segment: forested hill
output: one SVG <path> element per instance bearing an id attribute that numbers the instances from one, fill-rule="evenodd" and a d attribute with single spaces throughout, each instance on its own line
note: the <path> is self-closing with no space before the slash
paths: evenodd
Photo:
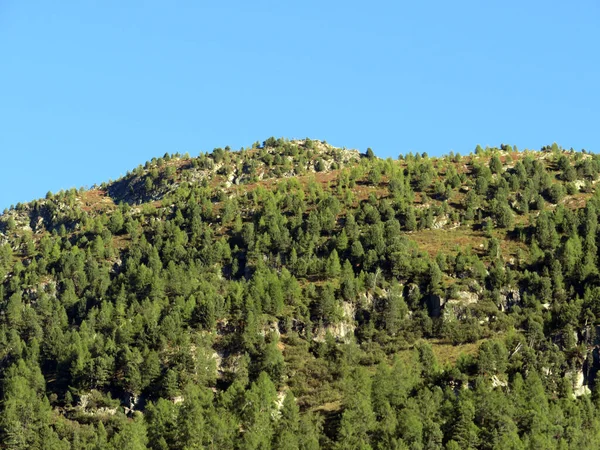
<path id="1" fill-rule="evenodd" d="M 599 228 L 600 191 L 595 188 L 600 172 L 600 156 L 551 146 L 523 153 L 508 145 L 435 158 L 413 153 L 382 161 L 370 149 L 365 153 L 335 148 L 322 141 L 270 139 L 239 151 L 219 148 L 197 157 L 167 154 L 137 167 L 121 179 L 89 189 L 71 189 L 7 209 L 0 217 L 0 448 L 97 449 L 456 449 L 600 449 L 600 389 L 597 327 L 600 322 Z"/>

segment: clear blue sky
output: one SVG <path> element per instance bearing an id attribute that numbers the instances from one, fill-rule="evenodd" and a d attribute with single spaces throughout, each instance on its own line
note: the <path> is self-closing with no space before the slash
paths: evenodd
<path id="1" fill-rule="evenodd" d="M 323 139 L 335 145 L 364 149 L 370 146 L 381 157 L 416 151 L 439 155 L 451 151 L 467 153 L 477 145 L 517 144 L 520 148 L 537 148 L 555 141 L 564 146 L 600 152 L 600 4 L 597 0 L 565 1 L 441 1 L 419 2 L 387 1 L 240 1 L 218 2 L 188 1 L 38 1 L 0 0 L 0 208 L 42 196 L 49 190 L 83 186 L 117 178 L 133 167 L 168 151 L 195 154 L 220 146 L 242 147 L 270 136 Z"/>

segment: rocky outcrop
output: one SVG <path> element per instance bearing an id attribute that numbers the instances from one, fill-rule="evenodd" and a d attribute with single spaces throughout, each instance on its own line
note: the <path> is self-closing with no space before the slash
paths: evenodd
<path id="1" fill-rule="evenodd" d="M 276 319 L 267 323 L 263 326 L 259 332 L 260 335 L 264 337 L 268 335 L 269 334 L 274 334 L 278 336 L 282 335 L 281 334 L 279 323 Z"/>
<path id="2" fill-rule="evenodd" d="M 589 387 L 585 382 L 585 377 L 583 369 L 573 371 L 569 371 L 565 373 L 565 378 L 572 380 L 573 398 L 579 397 L 585 395 L 591 394 L 591 391 Z"/>
<path id="3" fill-rule="evenodd" d="M 447 215 L 443 215 L 435 218 L 431 227 L 433 229 L 442 229 L 449 223 L 449 219 Z"/>
<path id="4" fill-rule="evenodd" d="M 132 393 L 125 393 L 121 400 L 121 404 L 126 415 L 131 415 L 136 411 L 140 411 L 144 409 L 146 405 L 146 398 L 145 396 Z"/>
<path id="5" fill-rule="evenodd" d="M 508 382 L 505 380 L 501 380 L 497 375 L 493 375 L 492 378 L 492 386 L 496 388 L 497 387 L 502 387 L 500 388 L 506 387 L 508 386 Z"/>
<path id="6" fill-rule="evenodd" d="M 214 353 L 212 357 L 215 359 L 216 366 L 217 378 L 220 379 L 226 378 L 238 372 L 240 366 L 241 360 L 243 355 L 239 353 L 233 353 L 227 354 L 224 352 L 218 352 L 220 351 Z"/>
<path id="7" fill-rule="evenodd" d="M 479 294 L 471 291 L 458 291 L 454 297 L 446 301 L 443 306 L 443 315 L 445 320 L 459 319 L 464 316 L 466 311 L 469 306 L 477 303 L 480 299 Z"/>
<path id="8" fill-rule="evenodd" d="M 354 333 L 356 326 L 355 320 L 356 310 L 355 306 L 349 302 L 342 302 L 342 320 L 338 323 L 325 325 L 327 326 L 318 327 L 313 336 L 313 340 L 319 342 L 324 342 L 326 337 L 327 333 L 331 334 L 335 339 L 344 342 L 349 342 Z"/>
<path id="9" fill-rule="evenodd" d="M 450 302 L 458 302 L 461 304 L 465 305 L 469 305 L 477 303 L 479 300 L 479 296 L 478 294 L 474 292 L 464 291 L 459 291 L 457 295 L 458 295 L 458 298 L 454 300 L 450 300 Z"/>
<path id="10" fill-rule="evenodd" d="M 522 306 L 522 299 L 521 294 L 519 290 L 515 288 L 503 288 L 500 292 L 498 303 L 498 308 L 503 312 L 509 311 L 515 306 Z"/>
<path id="11" fill-rule="evenodd" d="M 119 400 L 106 399 L 100 392 L 93 390 L 85 394 L 80 394 L 78 403 L 73 409 L 78 413 L 87 416 L 95 417 L 110 416 L 114 415 L 117 413 L 119 406 Z"/>

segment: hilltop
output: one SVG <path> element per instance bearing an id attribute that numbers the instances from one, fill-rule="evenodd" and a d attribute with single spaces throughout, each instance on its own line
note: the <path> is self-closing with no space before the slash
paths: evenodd
<path id="1" fill-rule="evenodd" d="M 597 326 L 600 322 L 600 273 L 598 269 L 599 155 L 549 146 L 537 151 L 520 151 L 509 145 L 434 158 L 424 154 L 408 154 L 382 160 L 373 153 L 336 148 L 322 141 L 270 139 L 237 152 L 225 147 L 197 157 L 169 153 L 138 166 L 121 179 L 88 189 L 62 191 L 12 208 L 0 215 L 0 361 L 1 383 L 0 440 L 9 447 L 126 448 L 592 448 L 600 442 Z"/>

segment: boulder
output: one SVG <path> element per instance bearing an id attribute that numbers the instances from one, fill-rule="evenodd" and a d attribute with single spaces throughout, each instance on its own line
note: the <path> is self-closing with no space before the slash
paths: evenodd
<path id="1" fill-rule="evenodd" d="M 458 303 L 465 305 L 476 304 L 479 300 L 479 296 L 478 294 L 474 292 L 464 291 L 459 291 L 457 294 L 457 299 L 449 300 L 449 302 L 453 302 Z"/>
<path id="2" fill-rule="evenodd" d="M 504 312 L 509 311 L 515 306 L 522 306 L 522 301 L 521 294 L 519 290 L 515 288 L 504 288 L 500 291 L 499 298 L 499 304 L 497 305 L 500 310 Z"/>
<path id="3" fill-rule="evenodd" d="M 435 218 L 431 227 L 433 229 L 440 229 L 444 228 L 444 226 L 448 224 L 449 220 L 448 216 L 447 215 L 443 215 Z"/>

